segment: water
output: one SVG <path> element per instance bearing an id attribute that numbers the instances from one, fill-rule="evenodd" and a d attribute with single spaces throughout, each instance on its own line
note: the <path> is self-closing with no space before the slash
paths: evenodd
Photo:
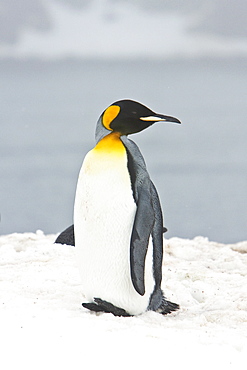
<path id="1" fill-rule="evenodd" d="M 132 136 L 143 152 L 149 171 L 161 198 L 166 226 L 169 230 L 167 237 L 176 236 L 190 238 L 200 235 L 207 236 L 211 240 L 229 243 L 247 239 L 247 149 L 246 141 L 247 129 L 246 119 L 247 115 L 247 71 L 246 62 L 241 60 L 215 61 L 137 62 L 78 61 L 69 60 L 61 62 L 42 62 L 34 61 L 24 62 L 0 61 L 0 119 L 1 123 L 0 150 L 1 191 L 0 196 L 1 234 L 30 231 L 41 229 L 46 233 L 57 233 L 72 223 L 74 197 L 78 173 L 85 153 L 94 145 L 94 131 L 97 118 L 108 105 L 116 100 L 129 98 L 140 101 L 158 112 L 175 116 L 182 120 L 182 125 L 161 122 L 141 133 Z"/>

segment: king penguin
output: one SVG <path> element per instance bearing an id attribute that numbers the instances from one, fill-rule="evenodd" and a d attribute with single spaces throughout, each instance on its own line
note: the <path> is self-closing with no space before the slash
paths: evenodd
<path id="1" fill-rule="evenodd" d="M 79 175 L 76 192 L 74 208 L 74 224 L 59 235 L 56 241 L 58 243 L 75 245 L 82 285 L 82 292 L 85 297 L 86 302 L 82 304 L 87 309 L 98 312 L 109 312 L 117 316 L 129 316 L 138 315 L 150 310 L 165 314 L 170 313 L 178 309 L 179 305 L 166 300 L 161 288 L 162 274 L 163 244 L 163 219 L 161 207 L 157 191 L 149 175 L 142 155 L 137 145 L 127 136 L 139 132 L 158 122 L 168 122 L 181 123 L 177 118 L 156 113 L 147 107 L 133 100 L 121 100 L 113 103 L 99 117 L 96 127 L 96 146 L 88 152 L 83 162 Z"/>

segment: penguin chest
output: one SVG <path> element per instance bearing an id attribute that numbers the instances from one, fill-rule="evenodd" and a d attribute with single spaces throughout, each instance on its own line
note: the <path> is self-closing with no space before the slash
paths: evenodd
<path id="1" fill-rule="evenodd" d="M 79 176 L 76 194 L 74 216 L 76 251 L 82 280 L 83 292 L 87 299 L 91 301 L 96 297 L 106 300 L 120 307 L 128 308 L 127 302 L 133 294 L 137 294 L 134 290 L 130 275 L 130 241 L 136 210 L 136 205 L 133 197 L 130 178 L 127 166 L 127 155 L 118 156 L 102 155 L 98 159 L 94 152 L 89 152 L 85 159 Z"/>
<path id="2" fill-rule="evenodd" d="M 102 156 L 98 159 L 96 154 L 89 152 L 85 159 L 81 169 L 78 181 L 76 197 L 75 208 L 79 213 L 80 223 L 87 223 L 87 228 L 91 226 L 96 228 L 94 235 L 97 230 L 100 235 L 106 234 L 109 237 L 120 239 L 117 235 L 124 228 L 132 228 L 136 207 L 134 200 L 131 186 L 131 182 L 127 166 L 127 156 L 125 155 L 116 157 L 108 155 Z"/>

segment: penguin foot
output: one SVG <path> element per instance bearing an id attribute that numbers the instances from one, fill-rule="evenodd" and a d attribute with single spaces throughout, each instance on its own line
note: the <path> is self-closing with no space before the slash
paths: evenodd
<path id="1" fill-rule="evenodd" d="M 131 316 L 131 315 L 127 313 L 124 309 L 117 307 L 110 303 L 99 298 L 94 298 L 94 302 L 96 303 L 90 302 L 92 303 L 82 303 L 82 306 L 92 311 L 98 312 L 102 312 L 111 313 L 115 316 L 122 316 L 127 317 Z"/>
<path id="2" fill-rule="evenodd" d="M 157 312 L 162 314 L 165 315 L 177 310 L 181 307 L 177 304 L 167 300 L 164 298 L 162 299 L 162 303 L 161 305 L 157 311 Z"/>

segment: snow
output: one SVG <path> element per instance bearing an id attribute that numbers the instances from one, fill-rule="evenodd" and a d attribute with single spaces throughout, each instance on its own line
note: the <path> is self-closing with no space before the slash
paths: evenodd
<path id="1" fill-rule="evenodd" d="M 178 312 L 165 316 L 150 311 L 137 317 L 117 317 L 104 313 L 96 314 L 88 311 L 81 306 L 83 299 L 81 292 L 80 279 L 74 254 L 75 247 L 54 244 L 55 235 L 45 235 L 40 230 L 35 233 L 12 234 L 0 237 L 0 313 L 1 369 L 23 368 L 28 369 L 57 369 L 81 369 L 84 365 L 96 368 L 103 365 L 110 369 L 118 367 L 140 368 L 158 365 L 161 368 L 176 368 L 184 366 L 194 369 L 199 368 L 246 369 L 247 352 L 247 242 L 228 245 L 211 242 L 206 238 L 198 237 L 192 240 L 173 238 L 165 241 L 165 251 L 163 273 L 163 285 L 167 298 L 180 304 L 181 308 Z"/>

